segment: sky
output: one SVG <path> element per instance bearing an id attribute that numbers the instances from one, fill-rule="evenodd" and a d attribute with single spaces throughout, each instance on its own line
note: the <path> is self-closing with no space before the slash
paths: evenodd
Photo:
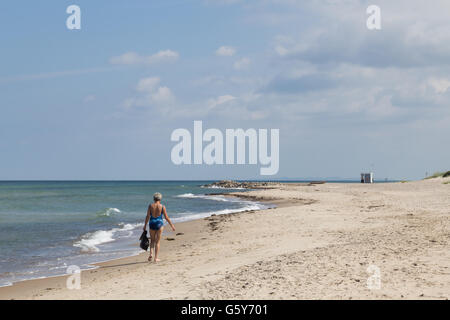
<path id="1" fill-rule="evenodd" d="M 374 1 L 342 0 L 236 0 L 30 1 L 3 1 L 0 5 L 0 180 L 182 180 L 316 178 L 359 179 L 360 172 L 373 171 L 376 179 L 421 179 L 427 174 L 450 168 L 450 2 L 443 0 L 429 2 L 417 0 Z M 279 172 L 273 176 L 260 176 L 260 165 L 175 165 L 171 160 L 171 151 L 175 144 L 170 138 L 174 129 L 185 128 L 193 133 L 194 120 L 202 120 L 204 129 L 216 128 L 222 131 L 235 128 L 279 129 Z M 66 8 L 73 3 L 81 8 L 81 30 L 68 30 Z M 377 5 L 381 10 L 381 30 L 369 30 L 366 25 L 368 5 Z"/>

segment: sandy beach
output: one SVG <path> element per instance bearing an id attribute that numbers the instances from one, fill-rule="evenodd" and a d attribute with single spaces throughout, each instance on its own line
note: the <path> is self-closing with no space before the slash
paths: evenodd
<path id="1" fill-rule="evenodd" d="M 284 183 L 275 188 L 236 193 L 231 195 L 272 202 L 278 206 L 273 209 L 216 216 L 177 224 L 177 230 L 174 234 L 167 229 L 161 245 L 161 263 L 147 263 L 147 253 L 99 264 L 99 268 L 81 272 L 81 290 L 66 289 L 67 276 L 25 281 L 0 289 L 0 299 L 449 299 L 450 292 L 450 178 L 437 178 L 420 181 L 371 184 L 331 183 L 312 185 Z M 380 270 L 380 288 L 368 288 L 367 282 L 374 269 Z"/>

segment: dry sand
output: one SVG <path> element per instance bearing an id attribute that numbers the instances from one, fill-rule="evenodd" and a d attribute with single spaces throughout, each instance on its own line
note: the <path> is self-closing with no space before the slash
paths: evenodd
<path id="1" fill-rule="evenodd" d="M 448 299 L 450 294 L 450 188 L 449 179 L 436 178 L 429 180 L 403 183 L 357 184 L 328 184 L 309 186 L 286 183 L 275 189 L 254 191 L 234 194 L 277 203 L 278 207 L 274 209 L 219 216 L 178 224 L 177 229 L 182 235 L 168 234 L 161 242 L 161 263 L 147 263 L 147 254 L 102 263 L 98 269 L 81 272 L 81 290 L 66 290 L 66 276 L 21 282 L 9 287 L 0 288 L 0 299 L 390 299 Z M 371 264 L 380 269 L 381 289 L 368 289 L 367 281 L 370 274 L 366 270 Z"/>

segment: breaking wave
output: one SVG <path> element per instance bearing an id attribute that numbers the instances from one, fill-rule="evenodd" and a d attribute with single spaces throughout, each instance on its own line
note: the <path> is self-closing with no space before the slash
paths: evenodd
<path id="1" fill-rule="evenodd" d="M 80 248 L 83 253 L 95 252 L 99 252 L 100 250 L 98 246 L 107 243 L 115 241 L 118 237 L 130 237 L 132 234 L 132 230 L 142 224 L 127 224 L 121 223 L 119 228 L 114 228 L 110 230 L 100 230 L 93 232 L 87 233 L 81 237 L 81 239 L 75 242 L 73 246 Z"/>
<path id="2" fill-rule="evenodd" d="M 211 195 L 199 194 L 185 193 L 187 194 L 182 194 L 175 197 L 182 198 L 201 199 L 211 200 L 227 202 L 235 202 L 237 201 L 232 198 L 218 195 Z"/>
<path id="3" fill-rule="evenodd" d="M 102 217 L 107 217 L 121 213 L 121 211 L 119 209 L 115 208 L 107 208 L 98 212 L 97 211 L 97 216 Z"/>

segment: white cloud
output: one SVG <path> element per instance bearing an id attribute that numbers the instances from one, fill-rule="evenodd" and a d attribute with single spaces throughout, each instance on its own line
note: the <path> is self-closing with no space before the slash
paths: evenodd
<path id="1" fill-rule="evenodd" d="M 163 87 L 158 87 L 158 88 L 155 92 L 151 94 L 151 97 L 152 101 L 158 104 L 169 103 L 174 101 L 176 99 L 175 98 L 171 91 L 168 87 L 162 86 Z"/>
<path id="2" fill-rule="evenodd" d="M 113 64 L 127 64 L 129 65 L 134 64 L 141 63 L 142 59 L 143 58 L 136 53 L 132 52 L 128 52 L 124 54 L 119 56 L 113 57 L 110 59 L 110 63 Z"/>
<path id="3" fill-rule="evenodd" d="M 156 64 L 161 62 L 165 62 L 174 61 L 178 59 L 179 55 L 177 52 L 170 50 L 163 50 L 149 56 L 142 56 L 134 52 L 128 52 L 119 56 L 111 57 L 110 61 L 111 64 L 120 65 L 149 65 Z"/>
<path id="4" fill-rule="evenodd" d="M 212 109 L 218 106 L 234 100 L 236 99 L 236 97 L 229 95 L 222 95 L 215 99 L 211 99 L 208 101 L 208 105 L 209 109 Z"/>
<path id="5" fill-rule="evenodd" d="M 125 110 L 131 110 L 135 108 L 158 108 L 161 110 L 167 107 L 172 105 L 175 100 L 175 96 L 170 89 L 166 86 L 161 86 L 159 85 L 161 81 L 159 77 L 147 77 L 139 80 L 135 90 L 140 93 L 133 97 L 128 98 L 124 101 L 122 105 Z"/>
<path id="6" fill-rule="evenodd" d="M 442 78 L 433 78 L 429 80 L 429 82 L 430 86 L 434 89 L 436 93 L 441 94 L 445 93 L 450 87 L 450 82 L 448 79 Z"/>
<path id="7" fill-rule="evenodd" d="M 276 51 L 278 55 L 282 56 L 286 56 L 289 52 L 290 51 L 283 46 L 281 45 L 276 45 L 275 47 L 275 51 Z"/>
<path id="8" fill-rule="evenodd" d="M 253 68 L 254 73 L 234 73 L 234 78 L 221 74 L 206 76 L 192 82 L 194 86 L 201 87 L 201 91 L 186 95 L 186 99 L 177 102 L 176 109 L 170 116 L 180 117 L 203 116 L 226 117 L 239 120 L 248 119 L 270 119 L 275 122 L 291 123 L 301 120 L 315 121 L 319 119 L 335 123 L 355 123 L 359 125 L 379 121 L 380 125 L 394 123 L 409 123 L 426 115 L 427 119 L 437 118 L 450 112 L 448 108 L 450 81 L 447 77 L 450 66 L 448 42 L 450 26 L 443 13 L 437 14 L 438 20 L 433 20 L 436 9 L 426 4 L 420 4 L 421 10 L 427 8 L 432 11 L 419 20 L 415 10 L 402 11 L 410 7 L 405 1 L 400 5 L 382 0 L 383 32 L 369 32 L 365 26 L 365 10 L 367 6 L 358 0 L 347 0 L 313 1 L 308 4 L 299 0 L 267 0 L 266 4 L 254 3 L 258 10 L 248 10 L 249 15 L 272 14 L 269 3 L 281 5 L 270 25 L 274 22 L 283 28 L 273 30 L 276 36 L 266 43 L 273 51 L 263 49 L 258 57 L 258 68 Z M 138 83 L 147 105 L 173 101 L 171 89 L 160 85 L 159 78 Z M 232 68 L 243 71 L 254 63 L 249 58 L 240 56 L 233 46 L 222 46 L 215 51 L 216 56 L 232 57 Z M 305 15 L 311 18 L 306 25 L 304 19 L 297 18 Z M 249 101 L 244 99 L 246 93 L 254 93 Z M 204 98 L 204 92 L 210 92 L 212 99 Z M 137 60 L 131 55 L 129 60 Z"/>
<path id="9" fill-rule="evenodd" d="M 136 99 L 134 98 L 129 98 L 125 100 L 122 104 L 123 108 L 126 110 L 128 110 L 132 108 L 136 105 Z"/>
<path id="10" fill-rule="evenodd" d="M 232 56 L 236 53 L 236 49 L 232 47 L 228 46 L 222 46 L 216 50 L 216 55 L 221 56 Z"/>
<path id="11" fill-rule="evenodd" d="M 160 82 L 160 78 L 158 77 L 147 77 L 149 78 L 144 78 L 140 80 L 139 81 L 136 90 L 140 92 L 152 92 L 157 87 Z"/>
<path id="12" fill-rule="evenodd" d="M 149 62 L 158 62 L 159 60 L 168 59 L 176 59 L 180 56 L 179 55 L 177 52 L 169 50 L 164 50 L 166 51 L 160 51 L 157 53 L 149 57 L 148 58 Z"/>
<path id="13" fill-rule="evenodd" d="M 292 26 L 292 30 L 299 31 L 277 37 L 273 47 L 276 53 L 287 60 L 300 60 L 319 65 L 326 65 L 344 63 L 359 64 L 364 66 L 406 68 L 425 66 L 450 65 L 450 26 L 444 10 L 438 9 L 446 1 L 436 0 L 440 3 L 432 6 L 425 2 L 413 1 L 391 1 L 381 0 L 377 3 L 382 9 L 382 31 L 369 31 L 365 26 L 365 10 L 367 6 L 364 2 L 353 0 L 343 1 L 317 1 L 312 5 L 308 5 L 303 1 L 293 1 L 285 11 L 280 10 L 279 14 L 296 12 L 308 16 L 318 22 L 299 28 Z M 284 1 L 287 6 L 289 1 Z"/>
<path id="14" fill-rule="evenodd" d="M 247 69 L 249 66 L 251 62 L 251 60 L 245 57 L 235 62 L 233 66 L 235 68 L 233 69 L 240 70 Z"/>

